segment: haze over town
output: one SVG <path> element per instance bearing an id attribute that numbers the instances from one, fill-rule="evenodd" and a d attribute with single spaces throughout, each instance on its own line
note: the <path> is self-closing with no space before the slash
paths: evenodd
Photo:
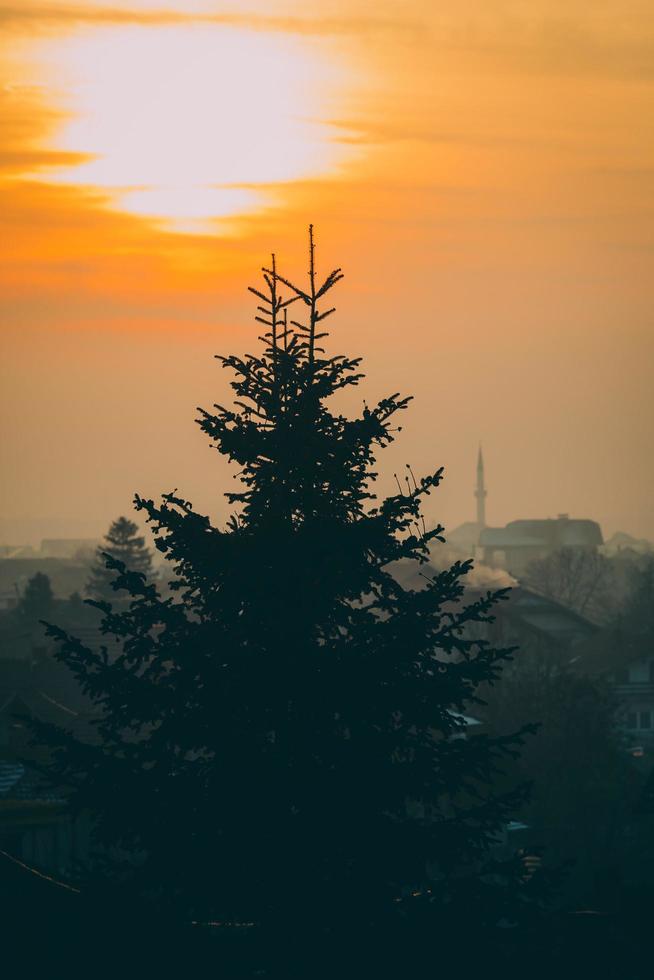
<path id="1" fill-rule="evenodd" d="M 137 491 L 153 495 L 178 485 L 200 506 L 219 514 L 225 475 L 192 426 L 195 406 L 223 398 L 226 383 L 211 355 L 252 348 L 256 335 L 245 287 L 273 248 L 287 273 L 304 267 L 304 226 L 316 223 L 319 264 L 337 259 L 345 271 L 333 348 L 364 355 L 369 400 L 398 389 L 416 396 L 388 468 L 409 461 L 419 473 L 445 464 L 448 477 L 430 505 L 430 516 L 451 528 L 467 519 L 477 444 L 485 446 L 492 522 L 564 512 L 597 519 L 608 537 L 618 530 L 653 538 L 654 458 L 651 453 L 652 269 L 651 75 L 644 70 L 654 39 L 652 7 L 637 0 L 603 3 L 601 17 L 583 1 L 488 5 L 474 0 L 446 8 L 418 0 L 398 5 L 319 0 L 308 14 L 300 3 L 127 3 L 31 4 L 4 5 L 0 111 L 5 133 L 0 182 L 2 237 L 7 244 L 2 269 L 2 410 L 0 540 L 36 544 L 41 536 L 99 534 Z M 261 154 L 267 128 L 264 90 L 278 106 L 279 152 Z M 148 82 L 137 68 L 148 60 Z"/>

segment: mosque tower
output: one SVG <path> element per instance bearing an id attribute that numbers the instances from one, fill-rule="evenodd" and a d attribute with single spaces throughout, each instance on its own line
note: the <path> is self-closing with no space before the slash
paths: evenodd
<path id="1" fill-rule="evenodd" d="M 487 493 L 484 481 L 484 465 L 481 444 L 478 451 L 477 470 L 477 480 L 475 494 L 477 502 L 477 524 L 480 530 L 486 527 L 485 500 Z"/>

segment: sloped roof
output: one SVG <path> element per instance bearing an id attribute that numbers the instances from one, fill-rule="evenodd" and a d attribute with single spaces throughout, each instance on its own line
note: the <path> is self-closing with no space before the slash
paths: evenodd
<path id="1" fill-rule="evenodd" d="M 519 586 L 511 590 L 507 604 L 503 608 L 509 616 L 517 617 L 528 626 L 542 633 L 561 636 L 567 635 L 572 638 L 583 638 L 593 636 L 597 633 L 598 627 L 588 619 L 553 599 Z"/>
<path id="2" fill-rule="evenodd" d="M 597 547 L 603 543 L 601 530 L 597 522 L 587 519 L 574 519 L 562 517 L 554 519 L 528 519 L 511 521 L 505 527 L 495 528 L 486 528 L 481 532 L 480 543 L 484 546 L 501 547 L 532 547 L 536 546 L 563 547 Z"/>
<path id="3" fill-rule="evenodd" d="M 64 795 L 35 771 L 14 760 L 6 760 L 0 759 L 0 801 L 25 801 L 47 803 L 65 803 Z"/>
<path id="4" fill-rule="evenodd" d="M 461 544 L 475 543 L 479 536 L 480 530 L 480 526 L 478 522 L 468 521 L 458 526 L 451 531 L 446 531 L 445 535 L 446 543 Z"/>
<path id="5" fill-rule="evenodd" d="M 25 773 L 25 768 L 22 763 L 15 761 L 0 760 L 0 798 L 7 795 L 14 786 L 21 780 Z"/>
<path id="6" fill-rule="evenodd" d="M 512 586 L 509 592 L 507 601 L 496 607 L 492 614 L 497 618 L 502 617 L 513 620 L 530 630 L 557 642 L 580 642 L 596 635 L 599 629 L 594 623 L 558 602 L 520 586 Z M 472 590 L 466 594 L 470 600 L 482 590 Z"/>

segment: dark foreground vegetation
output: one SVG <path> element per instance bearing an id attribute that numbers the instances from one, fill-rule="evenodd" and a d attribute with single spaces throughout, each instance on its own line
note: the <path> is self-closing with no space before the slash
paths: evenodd
<path id="1" fill-rule="evenodd" d="M 51 957 L 102 955 L 105 962 L 130 958 L 130 975 L 178 966 L 190 976 L 348 977 L 474 975 L 531 976 L 584 975 L 641 977 L 643 905 L 599 910 L 565 907 L 565 868 L 512 843 L 510 827 L 534 805 L 528 786 L 546 769 L 538 755 L 538 694 L 550 690 L 538 676 L 501 679 L 516 650 L 492 641 L 492 626 L 507 590 L 463 595 L 467 561 L 436 571 L 427 560 L 443 529 L 425 527 L 421 506 L 442 478 L 440 469 L 417 479 L 408 468 L 392 497 L 375 496 L 376 455 L 394 439 L 410 399 L 394 393 L 350 419 L 340 413 L 339 393 L 362 380 L 359 360 L 329 353 L 323 326 L 340 269 L 318 278 L 311 232 L 308 281 L 300 287 L 279 273 L 274 258 L 254 293 L 262 332 L 259 354 L 218 358 L 231 377 L 235 403 L 200 412 L 199 423 L 215 448 L 238 467 L 227 527 L 217 528 L 175 490 L 159 503 L 136 496 L 136 506 L 152 527 L 156 547 L 171 568 L 164 586 L 147 578 L 150 560 L 140 544 L 138 568 L 107 554 L 113 597 L 107 599 L 107 575 L 96 568 L 91 605 L 101 617 L 104 645 L 99 649 L 57 625 L 47 626 L 59 661 L 70 669 L 94 710 L 93 724 L 84 736 L 63 724 L 30 719 L 45 775 L 92 830 L 88 860 L 62 883 L 44 879 L 4 856 L 0 884 L 12 903 L 8 924 L 18 938 L 35 916 Z M 572 706 L 591 700 L 600 734 L 610 728 L 610 709 L 562 666 L 550 684 L 564 686 Z M 419 570 L 420 587 L 402 585 L 397 563 Z M 517 685 L 530 683 L 529 711 L 515 710 Z M 482 735 L 470 728 L 471 711 L 484 721 Z M 615 743 L 616 774 L 624 755 Z M 113 529 L 133 539 L 134 528 Z"/>

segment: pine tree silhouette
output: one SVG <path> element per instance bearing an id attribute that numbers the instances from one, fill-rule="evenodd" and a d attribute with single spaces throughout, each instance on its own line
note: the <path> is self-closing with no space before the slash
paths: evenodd
<path id="1" fill-rule="evenodd" d="M 51 615 L 54 602 L 54 596 L 49 576 L 38 571 L 28 581 L 17 605 L 16 611 L 20 619 L 29 625 L 36 626 L 40 620 Z"/>
<path id="2" fill-rule="evenodd" d="M 113 556 L 106 563 L 132 602 L 119 610 L 100 600 L 104 632 L 123 643 L 118 659 L 91 650 L 53 625 L 48 628 L 65 660 L 102 712 L 95 744 L 85 744 L 49 726 L 36 726 L 54 750 L 53 773 L 74 788 L 74 803 L 96 814 L 96 839 L 113 848 L 114 872 L 133 893 L 146 894 L 189 918 L 253 922 L 291 945 L 300 937 L 374 935 L 410 928 L 443 951 L 455 931 L 474 929 L 477 943 L 502 932 L 498 925 L 518 922 L 525 888 L 510 868 L 492 862 L 491 851 L 521 796 L 493 792 L 493 774 L 516 751 L 520 737 L 466 737 L 462 712 L 475 700 L 478 685 L 496 679 L 512 650 L 496 649 L 466 632 L 469 625 L 487 622 L 506 589 L 465 605 L 462 596 L 468 561 L 423 579 L 425 587 L 411 592 L 393 577 L 391 565 L 401 559 L 425 564 L 430 540 L 442 538 L 443 527 L 425 529 L 420 505 L 441 480 L 441 469 L 417 481 L 409 470 L 393 496 L 375 499 L 376 454 L 393 440 L 410 399 L 393 393 L 351 420 L 330 407 L 334 394 L 361 381 L 360 359 L 325 354 L 323 322 L 334 310 L 323 303 L 342 275 L 340 268 L 318 281 L 311 228 L 308 285 L 298 286 L 278 273 L 274 255 L 254 293 L 263 334 L 259 354 L 219 357 L 236 395 L 234 406 L 200 410 L 199 425 L 218 451 L 238 465 L 240 485 L 226 495 L 235 511 L 224 528 L 215 527 L 175 490 L 160 502 L 135 497 L 153 528 L 157 547 L 175 571 L 169 597 Z"/>
<path id="3" fill-rule="evenodd" d="M 139 530 L 136 524 L 122 516 L 111 523 L 103 544 L 96 550 L 96 561 L 92 569 L 86 588 L 86 593 L 96 599 L 112 601 L 120 598 L 113 586 L 115 575 L 114 566 L 107 564 L 107 556 L 122 563 L 131 571 L 149 575 L 152 569 L 152 557 L 146 546 L 144 537 L 139 535 Z"/>

